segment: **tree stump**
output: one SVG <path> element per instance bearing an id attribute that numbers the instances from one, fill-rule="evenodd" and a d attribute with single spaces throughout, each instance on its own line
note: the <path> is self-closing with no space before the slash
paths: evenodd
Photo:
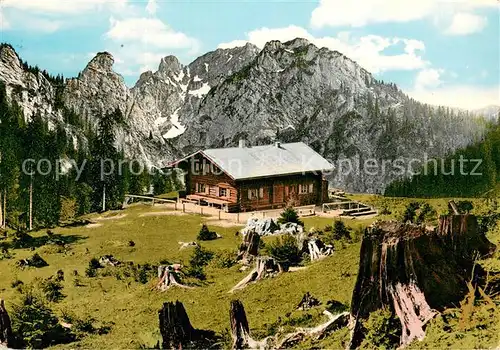
<path id="1" fill-rule="evenodd" d="M 402 329 L 400 345 L 405 346 L 415 339 L 423 339 L 425 332 L 423 328 L 427 322 L 435 316 L 438 311 L 461 300 L 467 291 L 466 283 L 473 269 L 476 254 L 484 255 L 490 253 L 494 247 L 478 229 L 477 219 L 471 215 L 452 215 L 440 217 L 439 229 L 429 230 L 422 226 L 392 222 L 379 222 L 366 229 L 361 246 L 359 270 L 351 304 L 351 322 L 352 330 L 349 348 L 357 348 L 361 343 L 363 336 L 359 320 L 367 318 L 371 312 L 386 306 L 390 307 L 400 320 Z M 477 267 L 474 272 L 481 273 Z"/>
<path id="2" fill-rule="evenodd" d="M 157 289 L 164 291 L 168 289 L 173 286 L 176 286 L 184 288 L 192 288 L 192 287 L 184 285 L 180 282 L 179 276 L 181 272 L 182 265 L 178 264 L 171 265 L 160 265 L 158 268 L 158 275 L 159 281 L 157 285 Z"/>
<path id="3" fill-rule="evenodd" d="M 177 300 L 175 303 L 171 302 L 164 303 L 162 309 L 159 310 L 159 318 L 160 332 L 162 336 L 162 349 L 181 349 L 190 344 L 193 340 L 194 329 L 191 324 L 185 309 L 182 303 Z"/>
<path id="4" fill-rule="evenodd" d="M 260 236 L 253 230 L 244 235 L 243 243 L 240 246 L 237 258 L 237 260 L 242 262 L 244 264 L 249 264 L 254 258 L 258 256 L 258 252 L 260 241 Z"/>
<path id="5" fill-rule="evenodd" d="M 320 260 L 326 257 L 331 255 L 333 252 L 333 247 L 330 245 L 326 245 L 318 238 L 312 238 L 308 240 L 307 241 L 307 247 L 311 262 L 312 261 Z"/>
<path id="6" fill-rule="evenodd" d="M 252 339 L 250 335 L 249 326 L 244 308 L 242 304 L 239 300 L 232 300 L 230 307 L 230 315 L 231 331 L 233 342 L 232 349 L 280 349 L 289 348 L 309 337 L 317 340 L 324 336 L 327 332 L 347 325 L 349 313 L 345 312 L 337 315 L 334 315 L 325 310 L 324 313 L 328 317 L 328 321 L 313 328 L 297 328 L 293 333 L 279 334 L 265 338 L 259 341 Z"/>
<path id="7" fill-rule="evenodd" d="M 0 346 L 9 347 L 9 345 L 12 345 L 13 337 L 10 318 L 4 304 L 4 300 L 0 298 Z"/>
<path id="8" fill-rule="evenodd" d="M 245 288 L 249 284 L 251 283 L 267 277 L 274 277 L 279 273 L 283 271 L 283 269 L 280 264 L 276 262 L 273 258 L 266 256 L 261 256 L 256 258 L 255 263 L 255 268 L 243 279 L 235 286 L 230 290 L 230 294 L 236 290 Z"/>
<path id="9" fill-rule="evenodd" d="M 174 302 L 165 302 L 159 312 L 159 325 L 162 338 L 162 349 L 204 348 L 212 346 L 217 339 L 214 332 L 210 331 L 195 329 L 191 324 L 186 311 L 182 303 L 178 301 Z"/>

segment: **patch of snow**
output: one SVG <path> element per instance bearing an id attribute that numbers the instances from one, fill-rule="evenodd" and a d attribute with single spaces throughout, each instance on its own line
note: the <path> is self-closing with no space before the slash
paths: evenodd
<path id="1" fill-rule="evenodd" d="M 199 98 L 203 97 L 205 95 L 209 92 L 211 88 L 208 83 L 204 83 L 202 87 L 199 89 L 187 92 L 191 95 L 193 95 Z"/>
<path id="2" fill-rule="evenodd" d="M 162 136 L 166 139 L 170 139 L 178 136 L 184 133 L 186 129 L 179 121 L 179 115 L 178 113 L 180 109 L 180 107 L 171 115 L 170 120 L 172 124 L 172 128 L 166 133 Z"/>
<path id="3" fill-rule="evenodd" d="M 206 72 L 210 71 L 209 70 L 209 64 L 208 63 L 204 63 Z"/>
<path id="4" fill-rule="evenodd" d="M 280 73 L 284 71 L 286 69 L 280 69 L 276 71 L 276 73 Z"/>
<path id="5" fill-rule="evenodd" d="M 285 49 L 286 52 L 294 54 L 294 51 L 293 51 L 289 49 Z"/>
<path id="6" fill-rule="evenodd" d="M 230 60 L 231 62 L 231 60 L 233 57 L 233 56 L 231 53 L 230 56 L 226 62 L 227 64 Z"/>
<path id="7" fill-rule="evenodd" d="M 194 82 L 202 81 L 202 79 L 197 76 L 199 75 L 196 75 L 193 79 Z"/>

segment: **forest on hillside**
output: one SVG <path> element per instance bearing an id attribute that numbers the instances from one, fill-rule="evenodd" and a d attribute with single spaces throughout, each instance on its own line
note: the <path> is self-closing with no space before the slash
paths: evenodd
<path id="1" fill-rule="evenodd" d="M 72 111 L 62 108 L 63 120 L 52 126 L 40 115 L 24 116 L 21 108 L 15 102 L 9 103 L 4 85 L 0 82 L 0 228 L 8 226 L 15 229 L 29 229 L 54 226 L 87 213 L 121 207 L 126 192 L 141 194 L 148 191 L 152 184 L 157 193 L 169 192 L 175 184 L 175 178 L 165 176 L 159 171 L 151 175 L 141 164 L 124 159 L 123 151 L 116 147 L 114 130 L 116 125 L 124 122 L 120 110 L 102 114 L 96 126 L 86 124 Z M 81 138 L 67 131 L 73 125 L 79 130 Z M 114 171 L 106 169 L 112 165 L 123 164 L 119 169 L 116 165 Z M 106 199 L 103 206 L 104 195 Z"/>
<path id="2" fill-rule="evenodd" d="M 418 174 L 408 178 L 398 180 L 390 184 L 385 191 L 385 196 L 400 197 L 424 197 L 428 198 L 447 197 L 479 197 L 494 194 L 500 181 L 500 119 L 489 123 L 486 134 L 481 141 L 457 151 L 445 159 L 439 159 L 431 160 L 421 168 Z"/>

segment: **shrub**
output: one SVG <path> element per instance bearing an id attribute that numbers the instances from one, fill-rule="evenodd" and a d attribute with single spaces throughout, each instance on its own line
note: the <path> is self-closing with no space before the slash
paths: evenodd
<path id="1" fill-rule="evenodd" d="M 467 201 L 458 201 L 456 204 L 460 213 L 464 214 L 469 213 L 474 209 L 474 207 L 471 201 L 465 200 Z"/>
<path id="2" fill-rule="evenodd" d="M 298 246 L 297 241 L 291 234 L 287 234 L 277 238 L 275 241 L 274 241 L 266 245 L 266 249 L 269 255 L 272 257 L 285 268 L 292 266 L 298 265 L 302 260 L 302 256 Z"/>
<path id="3" fill-rule="evenodd" d="M 283 211 L 277 221 L 279 225 L 280 224 L 291 223 L 295 223 L 301 226 L 304 226 L 304 223 L 301 221 L 297 212 L 293 207 L 289 206 Z"/>
<path id="4" fill-rule="evenodd" d="M 402 216 L 402 222 L 406 223 L 407 222 L 415 223 L 417 209 L 421 208 L 420 207 L 420 203 L 416 202 L 410 202 L 406 207 L 404 212 Z"/>
<path id="5" fill-rule="evenodd" d="M 24 282 L 18 279 L 15 280 L 11 282 L 11 286 L 12 288 L 16 288 L 23 285 L 24 283 Z"/>
<path id="6" fill-rule="evenodd" d="M 76 217 L 78 208 L 77 204 L 76 199 L 63 197 L 61 200 L 60 212 L 60 216 L 59 220 L 62 222 L 70 221 Z"/>
<path id="7" fill-rule="evenodd" d="M 51 309 L 47 307 L 43 300 L 32 291 L 34 290 L 30 290 L 23 295 L 20 303 L 13 306 L 12 321 L 12 328 L 18 344 L 13 347 L 29 348 L 33 348 L 37 349 L 44 348 L 58 344 L 67 343 L 74 340 L 74 335 L 67 329 L 61 326 L 58 319 Z"/>
<path id="8" fill-rule="evenodd" d="M 207 265 L 214 256 L 213 252 L 204 248 L 200 246 L 196 246 L 190 258 L 189 263 L 191 267 L 202 267 Z"/>
<path id="9" fill-rule="evenodd" d="M 47 301 L 52 302 L 57 302 L 61 300 L 64 296 L 62 293 L 63 286 L 62 285 L 59 281 L 57 281 L 52 278 L 48 278 L 48 279 L 43 280 L 40 284 L 41 289 Z"/>
<path id="10" fill-rule="evenodd" d="M 34 267 L 39 268 L 48 266 L 48 263 L 37 253 L 36 253 L 31 257 L 26 259 L 22 259 L 18 261 L 18 266 L 22 268 L 27 267 Z"/>
<path id="11" fill-rule="evenodd" d="M 332 238 L 335 240 L 339 240 L 343 238 L 348 239 L 346 240 L 351 240 L 350 231 L 350 229 L 346 226 L 344 222 L 340 220 L 335 220 L 333 224 L 333 228 L 331 234 Z"/>
<path id="12" fill-rule="evenodd" d="M 420 208 L 420 212 L 418 214 L 416 221 L 417 224 L 421 224 L 436 218 L 437 214 L 436 210 L 429 204 L 428 203 L 424 203 Z"/>
<path id="13" fill-rule="evenodd" d="M 373 347 L 383 349 L 394 349 L 398 347 L 401 334 L 401 325 L 397 319 L 388 308 L 383 308 L 371 313 L 368 320 L 364 321 L 364 326 L 366 329 L 365 338 L 361 347 L 362 348 L 371 348 Z"/>
<path id="14" fill-rule="evenodd" d="M 236 259 L 237 255 L 234 251 L 228 250 L 224 250 L 217 252 L 211 262 L 212 265 L 217 268 L 229 268 L 235 265 L 236 263 Z"/>
<path id="15" fill-rule="evenodd" d="M 102 267 L 99 262 L 96 258 L 92 258 L 89 263 L 88 267 L 86 268 L 85 273 L 87 277 L 96 277 L 97 275 L 97 269 L 102 268 Z"/>
<path id="16" fill-rule="evenodd" d="M 217 233 L 215 232 L 209 231 L 207 225 L 203 224 L 197 237 L 197 240 L 204 241 L 215 240 L 217 237 Z"/>

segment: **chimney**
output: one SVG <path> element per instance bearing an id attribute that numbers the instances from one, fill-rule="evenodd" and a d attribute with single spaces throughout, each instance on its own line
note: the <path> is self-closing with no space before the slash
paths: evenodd
<path id="1" fill-rule="evenodd" d="M 274 143 L 275 147 L 280 148 L 281 146 L 281 142 L 279 141 L 277 141 Z"/>
<path id="2" fill-rule="evenodd" d="M 246 143 L 245 139 L 240 139 L 239 142 L 239 148 L 244 148 L 246 147 Z"/>

